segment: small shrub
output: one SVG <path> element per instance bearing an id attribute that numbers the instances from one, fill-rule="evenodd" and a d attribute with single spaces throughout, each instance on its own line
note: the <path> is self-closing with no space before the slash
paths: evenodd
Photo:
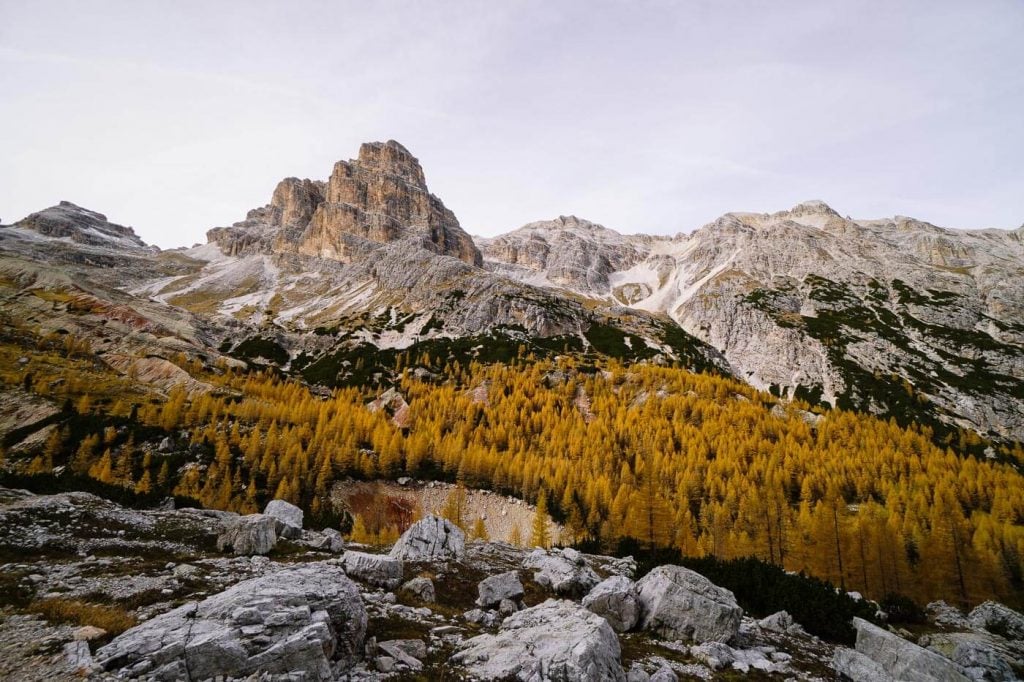
<path id="1" fill-rule="evenodd" d="M 56 598 L 33 602 L 29 607 L 29 611 L 36 613 L 52 623 L 66 623 L 83 626 L 88 625 L 103 629 L 110 635 L 115 636 L 136 625 L 138 621 L 133 615 L 122 609 L 114 607 L 92 604 L 80 601 L 60 598 Z"/>
<path id="2" fill-rule="evenodd" d="M 890 593 L 884 597 L 880 603 L 880 607 L 888 616 L 889 623 L 900 624 L 920 624 L 926 622 L 926 615 L 923 609 L 915 602 L 907 596 L 896 593 Z"/>

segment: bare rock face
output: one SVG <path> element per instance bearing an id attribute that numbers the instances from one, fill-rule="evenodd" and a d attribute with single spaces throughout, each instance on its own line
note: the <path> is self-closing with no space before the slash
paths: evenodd
<path id="1" fill-rule="evenodd" d="M 539 584 L 550 589 L 560 595 L 579 597 L 587 593 L 600 582 L 599 576 L 588 565 L 580 553 L 573 548 L 547 550 L 536 549 L 523 562 L 524 568 L 534 569 L 534 580 Z"/>
<path id="2" fill-rule="evenodd" d="M 1012 640 L 1024 640 L 1024 615 L 1000 603 L 987 601 L 972 610 L 967 619 L 972 626 L 986 630 Z"/>
<path id="3" fill-rule="evenodd" d="M 378 555 L 348 550 L 341 558 L 341 562 L 347 575 L 372 585 L 389 589 L 394 589 L 402 583 L 404 568 L 402 560 L 383 555 Z"/>
<path id="4" fill-rule="evenodd" d="M 58 205 L 30 215 L 15 224 L 17 228 L 29 229 L 41 235 L 58 239 L 68 239 L 76 243 L 94 246 L 127 247 L 145 248 L 145 244 L 134 232 L 132 228 L 110 223 L 105 215 L 78 206 L 70 202 L 62 201 Z"/>
<path id="5" fill-rule="evenodd" d="M 241 677 L 255 673 L 302 673 L 308 681 L 335 680 L 334 670 L 346 671 L 360 656 L 367 627 L 367 615 L 358 590 L 338 566 L 325 563 L 304 564 L 263 577 L 247 580 L 200 602 L 191 602 L 127 631 L 96 652 L 96 661 L 107 671 L 118 671 L 121 675 L 162 681 L 207 679 L 222 676 Z"/>
<path id="6" fill-rule="evenodd" d="M 637 591 L 641 607 L 640 627 L 666 638 L 698 642 L 729 642 L 738 632 L 743 613 L 731 591 L 715 585 L 705 577 L 691 570 L 678 566 L 665 565 L 657 567 L 637 582 Z"/>
<path id="7" fill-rule="evenodd" d="M 464 666 L 475 677 L 488 680 L 507 679 L 525 682 L 547 679 L 563 682 L 590 682 L 594 681 L 625 682 L 626 676 L 620 662 L 621 649 L 616 634 L 604 619 L 569 601 L 549 600 L 540 605 L 519 611 L 504 620 L 498 633 L 481 635 L 465 641 L 451 660 Z"/>
<path id="8" fill-rule="evenodd" d="M 630 268 L 648 256 L 652 244 L 667 239 L 643 235 L 623 235 L 597 224 L 572 216 L 561 216 L 554 220 L 530 223 L 510 233 L 491 239 L 481 240 L 483 255 L 491 268 L 517 278 L 589 294 L 609 294 L 612 289 L 609 278 L 613 273 Z"/>
<path id="9" fill-rule="evenodd" d="M 639 620 L 640 610 L 640 604 L 633 581 L 623 576 L 613 576 L 596 585 L 582 600 L 583 607 L 605 618 L 617 632 L 626 632 L 632 629 Z"/>
<path id="10" fill-rule="evenodd" d="M 407 529 L 393 547 L 390 553 L 391 558 L 410 561 L 424 561 L 452 559 L 461 559 L 465 553 L 465 533 L 447 519 L 428 515 Z"/>
<path id="11" fill-rule="evenodd" d="M 302 510 L 284 500 L 276 499 L 268 503 L 263 514 L 274 519 L 276 523 L 275 529 L 278 536 L 288 539 L 296 539 L 302 536 L 303 517 L 304 515 Z"/>
<path id="12" fill-rule="evenodd" d="M 1019 231 L 946 229 L 901 216 L 876 221 L 844 218 L 821 201 L 810 201 L 776 213 L 729 213 L 693 232 L 670 239 L 625 235 L 571 218 L 531 224 L 507 234 L 480 242 L 491 270 L 533 285 L 569 290 L 589 298 L 669 315 L 687 332 L 716 348 L 727 358 L 733 374 L 764 390 L 770 387 L 792 397 L 798 388 L 819 395 L 824 403 L 882 414 L 900 411 L 886 382 L 874 382 L 872 377 L 897 375 L 930 401 L 928 410 L 945 423 L 1004 438 L 1024 438 L 1024 338 L 1018 324 L 1024 313 L 1024 254 Z"/>
<path id="13" fill-rule="evenodd" d="M 398 142 L 362 144 L 358 159 L 337 162 L 327 183 L 289 178 L 278 184 L 269 205 L 249 212 L 245 220 L 230 227 L 210 230 L 207 237 L 229 255 L 288 252 L 348 262 L 353 246 L 350 237 L 377 243 L 388 243 L 408 238 L 437 254 L 452 256 L 472 265 L 482 265 L 482 257 L 468 234 L 463 231 L 453 213 L 427 189 L 423 171 L 417 159 Z"/>
<path id="14" fill-rule="evenodd" d="M 253 514 L 239 517 L 231 521 L 225 530 L 217 539 L 217 546 L 220 551 L 230 551 L 236 555 L 264 555 L 268 553 L 276 546 L 277 540 L 276 527 L 277 523 L 274 518 L 261 514 Z"/>
<path id="15" fill-rule="evenodd" d="M 832 665 L 837 671 L 854 679 L 885 680 L 892 679 L 910 682 L 967 682 L 969 678 L 964 675 L 961 668 L 950 660 L 937 653 L 927 650 L 892 633 L 859 618 L 854 618 L 853 623 L 857 631 L 856 650 L 852 653 L 842 648 L 837 649 Z M 872 676 L 865 676 L 869 670 Z"/>
<path id="16" fill-rule="evenodd" d="M 478 584 L 478 594 L 477 605 L 484 608 L 492 608 L 507 600 L 520 600 L 525 593 L 517 571 L 509 571 L 498 575 L 490 576 Z"/>

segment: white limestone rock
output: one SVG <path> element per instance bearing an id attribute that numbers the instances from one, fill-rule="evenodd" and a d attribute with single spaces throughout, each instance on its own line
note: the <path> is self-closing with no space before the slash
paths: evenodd
<path id="1" fill-rule="evenodd" d="M 223 533 L 217 538 L 217 546 L 220 551 L 229 551 L 236 555 L 266 555 L 277 545 L 276 522 L 274 518 L 261 514 L 252 514 L 235 518 L 229 522 Z"/>
<path id="2" fill-rule="evenodd" d="M 407 529 L 393 547 L 390 553 L 390 557 L 407 561 L 431 561 L 435 560 L 460 559 L 465 555 L 465 533 L 449 520 L 432 515 L 428 515 Z"/>
<path id="3" fill-rule="evenodd" d="M 402 585 L 401 590 L 408 593 L 423 602 L 429 603 L 433 603 L 436 598 L 434 583 L 428 578 L 419 576 L 408 581 Z"/>
<path id="4" fill-rule="evenodd" d="M 483 579 L 478 585 L 478 598 L 475 603 L 482 608 L 492 608 L 498 605 L 504 600 L 520 600 L 524 594 L 524 588 L 519 578 L 517 571 L 509 571 Z"/>
<path id="5" fill-rule="evenodd" d="M 972 610 L 968 617 L 968 621 L 973 627 L 980 628 L 992 633 L 1014 640 L 1024 640 L 1024 615 L 1002 604 L 991 601 L 986 601 Z"/>
<path id="6" fill-rule="evenodd" d="M 617 632 L 626 632 L 632 629 L 637 624 L 640 614 L 640 602 L 636 592 L 636 587 L 632 580 L 623 576 L 613 576 L 596 585 L 582 600 L 583 607 L 605 618 Z"/>
<path id="7" fill-rule="evenodd" d="M 277 522 L 276 529 L 278 536 L 287 539 L 298 539 L 302 534 L 304 512 L 300 508 L 284 500 L 276 499 L 268 503 L 264 511 L 264 515 L 271 517 Z"/>
<path id="8" fill-rule="evenodd" d="M 243 581 L 223 592 L 198 602 L 191 602 L 130 629 L 96 652 L 96 661 L 108 672 L 130 670 L 133 675 L 163 682 L 185 679 L 199 680 L 221 676 L 241 677 L 255 673 L 303 673 L 308 681 L 334 680 L 333 666 L 344 671 L 361 656 L 368 618 L 358 589 L 337 565 L 321 562 L 291 567 L 263 577 Z"/>
<path id="9" fill-rule="evenodd" d="M 584 595 L 600 582 L 600 578 L 587 564 L 580 553 L 574 549 L 551 550 L 535 549 L 523 562 L 524 568 L 534 569 L 534 580 L 539 584 L 550 589 L 559 595 L 578 597 Z"/>
<path id="10" fill-rule="evenodd" d="M 539 682 L 543 680 L 557 680 L 561 682 L 625 682 L 626 676 L 620 662 L 620 646 L 615 632 L 604 619 L 569 601 L 551 599 L 537 606 L 520 611 L 505 619 L 497 634 L 484 634 L 465 641 L 450 662 L 463 665 L 472 676 L 486 680 L 513 679 L 525 682 Z"/>
<path id="11" fill-rule="evenodd" d="M 859 618 L 853 618 L 853 624 L 857 632 L 856 651 L 875 662 L 890 677 L 906 682 L 967 682 L 968 678 L 964 675 L 959 666 L 936 652 L 927 650 L 871 623 Z M 841 665 L 862 665 L 862 660 L 844 653 L 841 658 L 833 660 L 837 670 L 852 677 Z"/>
<path id="12" fill-rule="evenodd" d="M 683 567 L 666 565 L 655 568 L 637 583 L 637 591 L 641 605 L 640 627 L 669 639 L 691 640 L 700 643 L 712 641 L 728 643 L 738 632 L 743 613 L 731 591 L 715 585 L 699 574 Z"/>
<path id="13" fill-rule="evenodd" d="M 386 555 L 378 555 L 348 550 L 342 555 L 341 562 L 347 575 L 369 584 L 388 589 L 394 589 L 402 583 L 404 570 L 404 565 L 402 561 Z"/>

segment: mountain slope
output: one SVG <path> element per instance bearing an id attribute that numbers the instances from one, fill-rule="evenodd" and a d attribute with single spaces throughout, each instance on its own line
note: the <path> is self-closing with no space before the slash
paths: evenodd
<path id="1" fill-rule="evenodd" d="M 842 217 L 822 202 L 808 202 L 775 214 L 730 213 L 691 234 L 664 241 L 626 237 L 601 227 L 599 241 L 586 230 L 564 229 L 561 221 L 534 224 L 486 242 L 483 248 L 489 267 L 521 280 L 554 288 L 566 287 L 585 295 L 671 316 L 683 329 L 721 351 L 735 373 L 757 387 L 878 413 L 933 413 L 944 422 L 1019 441 L 1024 435 L 1024 252 L 1020 231 L 963 231 L 944 229 L 905 217 L 859 222 Z M 566 277 L 566 256 L 584 272 L 601 274 Z M 553 262 L 520 255 L 561 253 Z"/>

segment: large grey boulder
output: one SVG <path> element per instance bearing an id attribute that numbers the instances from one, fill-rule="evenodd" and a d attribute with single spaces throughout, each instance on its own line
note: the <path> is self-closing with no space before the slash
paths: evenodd
<path id="1" fill-rule="evenodd" d="M 955 632 L 924 635 L 917 643 L 944 656 L 960 666 L 967 677 L 978 682 L 1008 682 L 1019 679 L 1014 669 L 1024 668 L 1024 642 L 1009 642 L 1003 638 L 982 632 Z"/>
<path id="2" fill-rule="evenodd" d="M 440 559 L 461 559 L 465 554 L 465 535 L 461 529 L 447 519 L 428 515 L 408 528 L 392 548 L 390 555 L 394 558 L 409 561 L 430 561 Z"/>
<path id="3" fill-rule="evenodd" d="M 476 604 L 483 608 L 492 608 L 498 605 L 504 600 L 511 600 L 516 601 L 524 597 L 524 588 L 519 578 L 517 571 L 510 571 L 486 578 L 478 584 L 478 597 Z"/>
<path id="4" fill-rule="evenodd" d="M 401 590 L 413 596 L 421 601 L 428 603 L 434 602 L 436 598 L 435 588 L 433 583 L 428 577 L 418 576 L 408 581 L 402 585 Z"/>
<path id="5" fill-rule="evenodd" d="M 1011 640 L 1024 640 L 1024 615 L 1002 604 L 991 601 L 986 601 L 972 610 L 968 616 L 968 620 L 973 627 L 983 629 Z"/>
<path id="6" fill-rule="evenodd" d="M 217 539 L 217 546 L 219 551 L 229 551 L 236 555 L 266 555 L 277 545 L 276 522 L 274 518 L 261 514 L 253 514 L 235 518 L 228 522 L 225 529 Z"/>
<path id="7" fill-rule="evenodd" d="M 472 676 L 489 680 L 504 679 L 532 682 L 547 680 L 562 682 L 625 682 L 626 676 L 620 664 L 620 646 L 615 632 L 604 619 L 573 602 L 551 599 L 541 604 L 518 612 L 505 619 L 497 634 L 480 635 L 462 643 L 450 662 L 465 666 Z"/>
<path id="8" fill-rule="evenodd" d="M 106 671 L 119 671 L 119 675 L 169 682 L 173 680 L 201 680 L 221 676 L 240 677 L 256 673 L 303 673 L 308 681 L 334 680 L 332 665 L 338 670 L 346 670 L 361 656 L 368 618 L 358 589 L 337 565 L 322 562 L 302 565 L 243 582 L 202 601 L 189 603 L 130 629 L 96 652 L 96 660 Z"/>
<path id="9" fill-rule="evenodd" d="M 597 585 L 583 598 L 582 605 L 592 612 L 605 618 L 614 629 L 619 632 L 626 632 L 634 628 L 640 617 L 640 603 L 633 581 L 624 576 L 612 576 Z"/>
<path id="10" fill-rule="evenodd" d="M 833 654 L 832 667 L 845 678 L 857 682 L 898 682 L 881 665 L 867 656 L 853 649 L 845 647 L 837 647 Z"/>
<path id="11" fill-rule="evenodd" d="M 871 623 L 859 618 L 853 618 L 853 624 L 857 632 L 856 651 L 874 662 L 889 678 L 906 682 L 968 682 L 967 678 L 956 664 L 936 652 L 927 650 Z M 833 665 L 837 671 L 853 679 L 880 679 L 859 677 L 867 664 L 859 657 L 837 650 Z"/>
<path id="12" fill-rule="evenodd" d="M 276 499 L 268 503 L 263 514 L 276 520 L 276 531 L 279 537 L 290 539 L 299 539 L 302 534 L 304 512 L 300 508 L 284 500 Z"/>
<path id="13" fill-rule="evenodd" d="M 534 569 L 534 580 L 539 584 L 550 589 L 559 595 L 579 597 L 587 593 L 600 582 L 600 578 L 586 563 L 579 551 L 568 549 L 550 550 L 536 549 L 527 556 L 523 563 L 524 568 Z"/>
<path id="14" fill-rule="evenodd" d="M 352 577 L 372 585 L 392 590 L 403 582 L 404 565 L 402 561 L 385 555 L 378 555 L 352 551 L 345 552 L 340 559 L 346 573 Z"/>
<path id="15" fill-rule="evenodd" d="M 743 613 L 731 591 L 715 585 L 705 577 L 691 570 L 678 566 L 667 565 L 655 568 L 638 582 L 636 588 L 641 607 L 639 626 L 667 639 L 691 640 L 698 643 L 711 641 L 726 642 L 732 639 L 738 631 Z"/>

